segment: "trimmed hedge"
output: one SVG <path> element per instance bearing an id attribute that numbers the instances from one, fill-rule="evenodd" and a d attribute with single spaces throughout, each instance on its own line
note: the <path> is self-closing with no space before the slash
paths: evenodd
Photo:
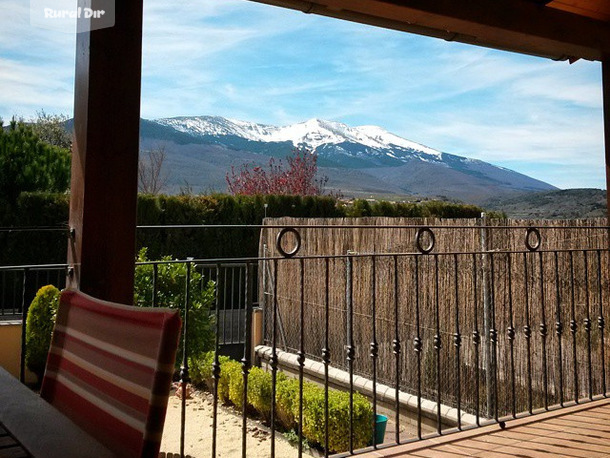
<path id="1" fill-rule="evenodd" d="M 296 406 L 298 410 L 298 399 L 299 381 L 296 379 L 290 378 L 277 385 L 276 390 L 276 414 L 279 422 L 288 430 L 296 428 L 297 426 L 294 413 L 294 408 L 293 404 L 296 402 Z"/>
<path id="2" fill-rule="evenodd" d="M 248 389 L 247 398 L 248 402 L 266 421 L 270 421 L 271 415 L 272 381 L 268 373 L 258 367 L 253 367 L 250 371 L 248 378 Z"/>
<path id="3" fill-rule="evenodd" d="M 270 217 L 356 217 L 367 216 L 463 218 L 480 216 L 482 209 L 472 205 L 465 205 L 441 201 L 427 201 L 420 203 L 394 203 L 383 201 L 375 202 L 359 199 L 347 204 L 327 196 L 235 196 L 216 194 L 195 196 L 139 195 L 138 200 L 137 224 L 142 226 L 183 225 L 261 224 L 265 214 Z M 0 265 L 44 263 L 65 263 L 67 248 L 67 227 L 69 207 L 69 194 L 22 193 L 17 201 L 15 209 L 3 211 L 4 205 L 0 196 L 0 227 L 41 226 L 66 226 L 66 232 L 42 232 L 0 233 Z M 137 248 L 148 247 L 148 254 L 153 260 L 171 254 L 179 258 L 190 256 L 201 258 L 257 256 L 258 252 L 259 230 L 243 228 L 225 229 L 194 229 L 142 229 L 137 232 Z M 265 213 L 265 203 L 268 207 Z"/>
<path id="4" fill-rule="evenodd" d="M 349 425 L 350 409 L 349 393 L 335 390 L 329 390 L 328 402 L 329 416 L 328 420 L 329 426 L 329 450 L 336 452 L 349 450 L 350 423 Z M 324 390 L 315 385 L 309 383 L 304 385 L 303 400 L 303 435 L 310 441 L 320 444 L 325 444 L 325 401 Z M 365 448 L 371 440 L 373 432 L 372 419 L 373 412 L 368 400 L 359 393 L 353 393 L 353 449 Z M 298 398 L 293 401 L 293 415 L 298 419 L 299 405 Z"/>
<path id="5" fill-rule="evenodd" d="M 303 382 L 303 436 L 309 443 L 325 445 L 325 389 L 309 382 Z M 350 428 L 349 393 L 329 389 L 328 403 L 329 417 L 329 451 L 338 452 L 348 451 Z M 276 389 L 276 423 L 288 431 L 296 429 L 299 416 L 299 381 L 289 377 L 278 371 Z M 271 416 L 272 382 L 272 374 L 254 366 L 250 371 L 248 381 L 247 406 L 255 410 L 264 420 L 269 421 Z M 219 399 L 226 404 L 233 404 L 237 409 L 241 409 L 243 404 L 243 380 L 242 365 L 236 361 L 222 358 L 218 391 Z M 355 449 L 366 447 L 371 440 L 373 432 L 372 420 L 373 414 L 371 406 L 367 399 L 359 393 L 353 393 L 353 444 Z M 211 352 L 192 365 L 196 368 L 192 382 L 197 383 L 205 382 L 210 391 L 213 387 L 211 375 L 212 371 L 213 353 Z"/>
<path id="6" fill-rule="evenodd" d="M 62 263 L 66 261 L 67 252 L 69 201 L 69 195 L 64 193 L 53 194 L 47 193 L 22 193 L 14 206 L 4 206 L 0 196 L 0 227 L 65 227 L 66 231 L 46 231 L 0 232 L 0 265 L 17 265 L 47 263 Z"/>
<path id="7" fill-rule="evenodd" d="M 217 225 L 233 224 L 238 225 L 253 224 L 260 225 L 265 215 L 264 203 L 268 203 L 267 216 L 320 217 L 338 217 L 343 215 L 337 201 L 328 197 L 274 196 L 236 196 L 222 195 L 200 196 L 144 196 L 139 196 L 138 207 L 138 225 L 179 225 L 194 224 Z M 155 258 L 171 253 L 180 257 L 191 256 L 202 258 L 235 257 L 257 256 L 260 231 L 256 229 L 242 228 L 210 229 L 194 228 L 192 229 L 140 229 L 137 234 L 137 246 L 148 246 L 151 257 Z"/>
<path id="8" fill-rule="evenodd" d="M 232 402 L 235 404 L 231 398 L 231 386 L 235 387 L 239 382 L 242 376 L 242 371 L 241 364 L 233 360 L 229 360 L 222 364 L 221 365 L 221 372 L 218 384 L 218 394 L 219 398 L 223 403 L 228 404 Z M 234 394 L 233 399 L 240 401 Z M 241 402 L 235 405 L 241 408 Z"/>
<path id="9" fill-rule="evenodd" d="M 271 417 L 272 381 L 271 374 L 258 367 L 253 367 L 249 373 L 248 384 L 248 404 L 252 406 L 266 421 L 270 421 Z M 280 406 L 280 399 L 278 393 L 281 386 L 295 380 L 289 378 L 283 372 L 276 372 L 276 416 Z M 279 423 L 286 429 L 291 429 L 294 425 L 284 423 L 281 418 L 277 416 Z"/>

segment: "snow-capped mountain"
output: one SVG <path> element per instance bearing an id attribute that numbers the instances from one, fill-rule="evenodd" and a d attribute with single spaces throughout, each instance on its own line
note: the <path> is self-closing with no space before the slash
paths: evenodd
<path id="1" fill-rule="evenodd" d="M 433 149 L 397 136 L 378 126 L 365 126 L 351 127 L 342 123 L 317 119 L 280 127 L 218 117 L 202 116 L 200 117 L 185 117 L 158 119 L 156 122 L 193 136 L 233 136 L 254 142 L 275 143 L 290 142 L 293 146 L 317 150 L 321 156 L 328 155 L 328 146 L 333 146 L 336 153 L 350 154 L 358 156 L 386 156 L 392 159 L 400 159 L 404 162 L 416 155 L 423 160 L 439 162 L 443 153 Z M 343 143 L 359 145 L 361 150 L 356 152 L 342 147 Z"/>
<path id="2" fill-rule="evenodd" d="M 224 177 L 231 166 L 239 166 L 245 162 L 265 165 L 271 157 L 286 157 L 294 147 L 306 148 L 318 152 L 320 171 L 329 177 L 329 186 L 341 190 L 345 195 L 388 194 L 417 195 L 429 197 L 442 196 L 478 203 L 484 202 L 487 198 L 510 195 L 514 193 L 557 189 L 548 184 L 516 172 L 481 161 L 439 151 L 396 135 L 378 126 L 364 126 L 352 127 L 338 122 L 315 119 L 286 126 L 266 125 L 214 116 L 160 118 L 152 121 L 142 120 L 141 134 L 143 147 L 164 141 L 170 164 L 182 170 L 188 177 L 175 178 L 181 185 L 185 180 L 190 184 L 220 191 L 225 189 Z"/>
<path id="3" fill-rule="evenodd" d="M 253 141 L 270 142 L 292 142 L 294 146 L 307 147 L 311 149 L 315 149 L 322 145 L 336 145 L 346 142 L 356 143 L 375 149 L 389 149 L 397 147 L 428 154 L 438 159 L 442 153 L 426 146 L 410 141 L 393 134 L 378 126 L 363 126 L 353 127 L 337 122 L 314 119 L 299 123 L 280 127 L 218 117 L 201 116 L 203 117 L 185 117 L 158 119 L 159 123 L 192 135 L 233 135 Z"/>

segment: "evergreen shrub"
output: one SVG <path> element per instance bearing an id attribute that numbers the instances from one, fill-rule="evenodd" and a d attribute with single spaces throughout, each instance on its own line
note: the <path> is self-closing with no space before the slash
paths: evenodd
<path id="1" fill-rule="evenodd" d="M 57 288 L 52 285 L 48 285 L 39 289 L 29 308 L 26 320 L 26 367 L 36 375 L 41 384 L 44 373 L 58 306 L 59 302 L 60 292 Z"/>
<path id="2" fill-rule="evenodd" d="M 296 428 L 296 423 L 295 416 L 293 412 L 293 404 L 297 403 L 297 410 L 298 407 L 299 380 L 291 378 L 287 378 L 276 385 L 276 415 L 278 420 L 283 427 L 288 430 Z"/>
<path id="3" fill-rule="evenodd" d="M 479 217 L 483 209 L 475 206 L 439 201 L 427 201 L 420 203 L 396 203 L 384 201 L 370 202 L 360 198 L 348 204 L 327 196 L 235 196 L 215 194 L 197 196 L 139 195 L 137 224 L 150 226 L 185 225 L 261 224 L 265 214 L 269 217 L 302 217 L 319 218 L 376 216 L 389 217 L 417 217 L 470 218 Z M 24 192 L 18 198 L 16 204 L 10 204 L 0 195 L 0 227 L 37 226 L 67 227 L 65 232 L 20 232 L 0 234 L 0 264 L 9 265 L 64 262 L 68 239 L 67 228 L 69 205 L 69 195 L 64 193 Z M 137 231 L 137 247 L 148 247 L 148 256 L 154 260 L 170 254 L 180 258 L 191 256 L 201 259 L 223 257 L 257 256 L 260 230 L 250 228 L 232 228 L 218 229 L 192 228 L 176 229 L 150 228 Z M 488 217 L 505 217 L 501 214 L 488 213 Z"/>
<path id="4" fill-rule="evenodd" d="M 271 417 L 272 381 L 271 374 L 258 367 L 253 367 L 250 371 L 248 381 L 248 404 L 252 406 L 261 416 L 264 420 L 269 421 Z M 287 381 L 286 375 L 281 372 L 277 372 L 276 379 L 276 413 L 278 410 L 279 397 L 278 392 L 280 386 Z M 281 421 L 279 422 L 287 429 L 291 429 Z"/>
<path id="5" fill-rule="evenodd" d="M 138 264 L 135 269 L 134 288 L 134 305 L 144 307 L 153 305 L 153 287 L 156 288 L 157 306 L 179 309 L 182 317 L 184 317 L 186 302 L 186 288 L 187 264 L 183 262 L 171 263 L 173 257 L 167 256 L 160 259 L 166 263 L 157 264 L 157 276 L 154 280 L 154 269 L 152 264 Z M 214 337 L 214 318 L 210 313 L 210 308 L 214 301 L 215 284 L 210 282 L 202 286 L 202 275 L 191 267 L 189 288 L 190 294 L 189 311 L 187 323 L 188 329 L 188 345 L 189 357 L 194 358 L 203 357 L 204 353 L 213 347 Z M 136 261 L 140 263 L 149 262 L 146 248 L 142 248 L 138 254 Z M 183 339 L 180 339 L 176 365 L 182 360 Z"/>
<path id="6" fill-rule="evenodd" d="M 350 426 L 350 408 L 349 393 L 330 389 L 328 395 L 329 424 L 328 435 L 329 450 L 337 453 L 349 450 Z M 304 385 L 303 398 L 303 434 L 309 441 L 324 445 L 325 441 L 325 390 L 309 383 Z M 372 437 L 373 431 L 372 420 L 373 412 L 368 400 L 362 395 L 358 393 L 353 393 L 353 445 L 354 449 L 366 447 Z M 299 405 L 298 401 L 293 403 L 293 415 L 298 418 Z"/>
<path id="7" fill-rule="evenodd" d="M 210 351 L 199 357 L 191 357 L 189 360 L 191 382 L 195 385 L 204 385 L 211 393 L 214 388 L 213 368 L 214 358 L 214 352 Z M 220 365 L 231 359 L 227 356 L 219 355 L 218 359 Z"/>
<path id="8" fill-rule="evenodd" d="M 228 360 L 221 364 L 221 370 L 218 385 L 218 397 L 223 403 L 228 404 L 233 401 L 233 399 L 237 400 L 239 403 L 238 407 L 241 408 L 241 404 L 239 396 L 234 393 L 231 397 L 231 387 L 233 387 L 233 391 L 238 386 L 242 377 L 241 368 L 241 364 L 233 360 Z M 243 390 L 243 384 L 242 386 L 242 392 Z"/>

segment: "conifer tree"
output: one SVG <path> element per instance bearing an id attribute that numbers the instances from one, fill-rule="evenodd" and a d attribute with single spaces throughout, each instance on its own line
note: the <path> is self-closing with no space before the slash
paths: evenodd
<path id="1" fill-rule="evenodd" d="M 0 195 L 10 204 L 15 203 L 20 193 L 28 191 L 38 191 L 61 192 L 68 190 L 70 179 L 70 153 L 68 149 L 50 145 L 41 140 L 33 131 L 32 127 L 13 119 L 5 130 L 1 119 L 0 123 Z"/>

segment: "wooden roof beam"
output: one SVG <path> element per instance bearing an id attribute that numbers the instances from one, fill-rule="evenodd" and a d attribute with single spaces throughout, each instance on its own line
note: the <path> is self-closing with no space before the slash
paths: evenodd
<path id="1" fill-rule="evenodd" d="M 604 54 L 610 54 L 610 24 L 524 0 L 345 0 L 253 0 L 258 2 L 361 23 L 471 44 L 534 55 L 559 60 L 575 60 L 581 58 L 589 60 L 601 60 Z"/>

